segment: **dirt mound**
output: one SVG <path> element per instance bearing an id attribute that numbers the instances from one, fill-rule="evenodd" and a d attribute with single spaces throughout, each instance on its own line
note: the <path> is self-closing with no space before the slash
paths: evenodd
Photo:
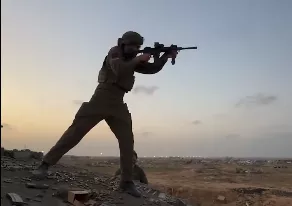
<path id="1" fill-rule="evenodd" d="M 23 201 L 31 205 L 49 206 L 56 205 L 70 205 L 68 202 L 68 192 L 74 190 L 88 191 L 89 205 L 94 206 L 110 206 L 119 205 L 132 206 L 142 205 L 146 206 L 157 205 L 166 206 L 170 205 L 177 206 L 186 206 L 186 204 L 180 199 L 168 195 L 146 185 L 135 183 L 143 196 L 142 198 L 135 198 L 129 195 L 122 193 L 117 190 L 118 180 L 112 180 L 109 176 L 103 175 L 97 175 L 87 170 L 84 170 L 68 166 L 57 165 L 52 168 L 52 172 L 48 175 L 47 179 L 41 181 L 32 179 L 30 171 L 39 163 L 31 159 L 14 159 L 9 157 L 1 156 L 1 204 L 7 206 L 12 204 L 9 199 L 5 197 L 8 193 L 14 193 L 19 195 Z M 48 187 L 30 186 L 33 185 L 45 185 Z"/>

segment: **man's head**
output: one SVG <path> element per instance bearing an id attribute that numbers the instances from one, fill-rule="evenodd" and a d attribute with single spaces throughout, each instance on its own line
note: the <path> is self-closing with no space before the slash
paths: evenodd
<path id="1" fill-rule="evenodd" d="M 133 164 L 134 166 L 137 162 L 138 157 L 136 152 L 134 150 L 133 153 Z"/>
<path id="2" fill-rule="evenodd" d="M 140 48 L 144 41 L 144 39 L 139 33 L 132 31 L 127 31 L 129 32 L 124 33 L 120 39 L 119 38 L 118 44 L 122 49 L 126 57 L 134 57 L 137 55 Z"/>

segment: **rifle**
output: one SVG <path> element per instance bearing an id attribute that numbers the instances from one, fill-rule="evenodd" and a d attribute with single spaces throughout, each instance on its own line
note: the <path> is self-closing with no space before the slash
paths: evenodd
<path id="1" fill-rule="evenodd" d="M 150 54 L 155 58 L 159 58 L 160 54 L 160 53 L 165 52 L 177 51 L 186 50 L 190 50 L 197 49 L 197 47 L 179 47 L 176 45 L 172 45 L 169 47 L 164 47 L 164 45 L 159 43 L 160 42 L 155 42 L 154 44 L 154 48 L 150 47 L 146 47 L 142 50 L 139 50 L 139 53 L 143 53 Z M 171 62 L 173 66 L 175 63 L 175 58 L 174 59 L 173 57 Z"/>

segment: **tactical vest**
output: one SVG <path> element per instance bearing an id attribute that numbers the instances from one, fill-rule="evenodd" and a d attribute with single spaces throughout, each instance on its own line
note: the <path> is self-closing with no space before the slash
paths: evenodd
<path id="1" fill-rule="evenodd" d="M 99 83 L 103 83 L 112 84 L 118 87 L 124 91 L 127 92 L 131 91 L 134 85 L 135 81 L 134 70 L 133 73 L 128 75 L 129 76 L 124 76 L 121 78 L 118 77 L 110 68 L 109 64 L 107 60 L 107 56 L 106 56 L 103 62 L 103 64 L 101 70 L 99 71 L 98 80 Z"/>

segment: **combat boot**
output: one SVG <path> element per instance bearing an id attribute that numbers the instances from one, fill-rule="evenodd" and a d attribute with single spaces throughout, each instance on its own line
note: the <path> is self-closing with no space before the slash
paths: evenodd
<path id="1" fill-rule="evenodd" d="M 127 193 L 135 197 L 141 197 L 141 194 L 137 189 L 133 181 L 121 181 L 119 186 L 122 191 Z"/>
<path id="2" fill-rule="evenodd" d="M 38 168 L 36 170 L 32 171 L 33 178 L 34 177 L 40 179 L 45 179 L 47 177 L 48 173 L 49 165 L 47 163 L 43 162 L 42 162 Z"/>

